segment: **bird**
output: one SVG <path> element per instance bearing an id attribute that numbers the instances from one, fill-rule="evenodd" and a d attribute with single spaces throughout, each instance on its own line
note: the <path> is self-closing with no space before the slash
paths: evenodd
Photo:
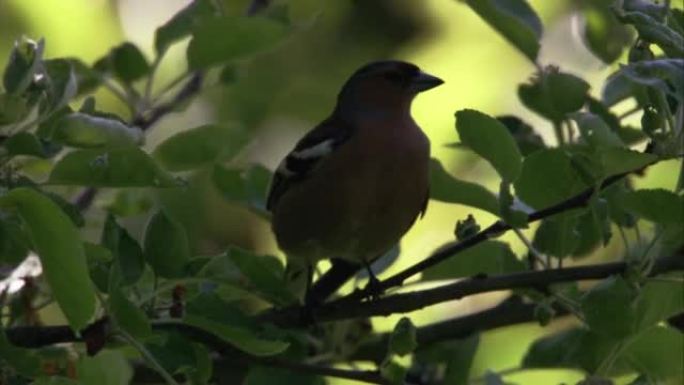
<path id="1" fill-rule="evenodd" d="M 430 141 L 411 116 L 411 103 L 418 94 L 443 84 L 443 80 L 422 71 L 414 64 L 397 60 L 383 60 L 369 63 L 356 70 L 342 86 L 331 114 L 301 138 L 279 164 L 271 180 L 266 206 L 272 215 L 271 226 L 278 245 L 285 253 L 289 264 L 307 267 L 305 303 L 312 301 L 310 294 L 314 266 L 321 260 L 335 258 L 345 272 L 340 285 L 363 265 L 369 270 L 370 285 L 378 281 L 370 269 L 370 263 L 395 246 L 418 218 L 424 216 L 429 198 Z"/>

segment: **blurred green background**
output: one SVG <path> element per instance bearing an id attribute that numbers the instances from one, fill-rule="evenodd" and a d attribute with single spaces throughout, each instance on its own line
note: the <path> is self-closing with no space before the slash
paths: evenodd
<path id="1" fill-rule="evenodd" d="M 476 181 L 496 192 L 498 180 L 490 167 L 467 152 L 446 146 L 457 140 L 453 116 L 456 109 L 475 108 L 491 115 L 516 114 L 532 124 L 548 143 L 553 143 L 551 125 L 523 108 L 516 95 L 517 85 L 527 80 L 536 68 L 466 6 L 454 0 L 423 0 L 342 1 L 292 0 L 289 9 L 282 8 L 285 2 L 274 2 L 268 11 L 290 18 L 297 29 L 283 44 L 248 61 L 236 63 L 222 81 L 218 73 L 211 73 L 202 92 L 184 111 L 168 115 L 149 132 L 146 146 L 149 150 L 170 134 L 210 122 L 237 123 L 253 133 L 252 141 L 236 163 L 258 162 L 272 170 L 301 135 L 330 113 L 341 83 L 359 66 L 373 60 L 392 58 L 410 61 L 445 80 L 446 84 L 417 98 L 413 107 L 413 117 L 431 138 L 433 155 L 461 179 Z M 121 42 L 132 41 L 152 59 L 154 30 L 187 4 L 188 0 L 1 0 L 0 5 L 0 62 L 6 62 L 14 40 L 22 36 L 46 39 L 46 57 L 78 57 L 90 64 Z M 207 171 L 190 175 L 188 188 L 170 190 L 148 198 L 166 207 L 185 223 L 197 253 L 211 254 L 233 243 L 260 252 L 280 255 L 266 221 L 222 199 L 209 181 Z M 580 32 L 583 21 L 580 1 L 564 0 L 529 1 L 545 24 L 540 63 L 559 65 L 563 70 L 583 76 L 592 86 L 592 94 L 599 95 L 602 81 L 614 68 L 604 65 L 584 47 Z M 454 222 L 472 212 L 480 224 L 487 224 L 495 219 L 489 214 L 461 206 L 432 201 L 426 215 L 403 240 L 400 260 L 389 269 L 394 272 L 453 239 Z M 557 323 L 548 328 L 526 325 L 497 330 L 483 335 L 471 374 L 472 378 L 482 376 L 487 370 L 498 371 L 516 367 L 534 337 L 566 325 Z M 495 304 L 505 293 L 472 296 L 460 301 L 439 305 L 411 315 L 417 325 L 472 312 Z M 521 384 L 574 383 L 582 378 L 581 372 L 547 370 L 512 374 L 505 378 Z M 158 90 L 185 71 L 185 43 L 175 45 L 162 61 L 155 83 Z M 87 237 L 96 238 L 103 220 L 101 208 L 118 197 L 115 191 L 104 191 L 88 217 Z M 639 182 L 653 187 L 674 185 L 676 175 L 665 161 Z M 99 109 L 126 115 L 128 109 L 104 89 L 96 95 Z M 132 214 L 125 223 L 135 234 L 140 234 L 146 218 Z M 592 258 L 618 257 L 620 242 L 614 242 Z M 247 1 L 224 1 L 228 13 L 244 13 Z M 377 330 L 387 330 L 395 324 L 397 317 L 373 320 Z M 517 239 L 506 237 L 521 256 L 524 248 Z M 333 384 L 351 384 L 340 380 Z"/>

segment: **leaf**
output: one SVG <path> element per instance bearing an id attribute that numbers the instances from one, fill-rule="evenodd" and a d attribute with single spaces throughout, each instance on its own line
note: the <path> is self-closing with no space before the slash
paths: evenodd
<path id="1" fill-rule="evenodd" d="M 136 240 L 122 227 L 117 223 L 115 218 L 112 214 L 108 214 L 103 229 L 101 239 L 101 244 L 111 251 L 114 257 L 115 261 L 119 266 L 123 285 L 130 285 L 135 283 L 139 280 L 143 273 L 145 268 L 145 259 L 142 249 Z"/>
<path id="2" fill-rule="evenodd" d="M 47 281 L 56 300 L 66 317 L 73 330 L 78 331 L 87 325 L 95 310 L 95 292 L 89 277 L 85 254 L 78 231 L 69 218 L 59 207 L 48 198 L 30 188 L 15 188 L 0 199 L 0 204 L 14 206 L 17 210 L 29 229 L 36 251 L 40 258 Z"/>
<path id="3" fill-rule="evenodd" d="M 188 36 L 192 33 L 193 29 L 203 21 L 217 15 L 218 13 L 214 4 L 211 0 L 196 0 L 191 3 L 173 16 L 170 20 L 156 30 L 155 35 L 155 48 L 158 56 L 167 50 L 170 45 Z"/>
<path id="4" fill-rule="evenodd" d="M 22 94 L 30 85 L 34 81 L 34 76 L 39 70 L 42 59 L 45 43 L 44 38 L 36 42 L 26 38 L 23 38 L 14 42 L 14 46 L 11 52 L 9 60 L 4 72 L 3 79 L 4 88 L 7 93 L 17 95 Z"/>
<path id="5" fill-rule="evenodd" d="M 188 374 L 192 373 L 198 364 L 193 343 L 178 332 L 171 330 L 163 334 L 158 333 L 155 337 L 145 344 L 145 346 L 166 371 L 171 374 Z"/>
<path id="6" fill-rule="evenodd" d="M 4 217 L 0 217 L 0 263 L 8 264 L 13 266 L 21 263 L 29 252 L 30 242 L 26 235 L 15 218 L 2 216 Z"/>
<path id="7" fill-rule="evenodd" d="M 599 154 L 605 176 L 615 175 L 640 169 L 656 162 L 658 158 L 656 155 L 635 151 L 625 148 L 614 148 L 603 148 Z"/>
<path id="8" fill-rule="evenodd" d="M 388 351 L 389 354 L 395 354 L 402 357 L 413 352 L 418 346 L 415 326 L 408 317 L 402 317 L 397 323 L 390 335 Z"/>
<path id="9" fill-rule="evenodd" d="M 602 361 L 611 351 L 615 342 L 582 328 L 574 328 L 543 337 L 535 341 L 528 350 L 522 362 L 522 368 L 555 368 L 559 367 L 574 368 L 580 368 L 594 373 Z"/>
<path id="10" fill-rule="evenodd" d="M 543 209 L 566 199 L 580 192 L 585 187 L 572 166 L 569 158 L 563 150 L 557 149 L 549 149 L 536 152 L 525 158 L 520 176 L 514 183 L 516 194 L 522 201 L 536 209 Z"/>
<path id="11" fill-rule="evenodd" d="M 294 372 L 290 370 L 267 366 L 254 365 L 250 365 L 245 381 L 245 385 L 270 385 L 274 384 L 283 385 L 325 385 L 329 383 L 322 377 L 312 374 Z"/>
<path id="12" fill-rule="evenodd" d="M 272 174 L 269 170 L 260 165 L 252 165 L 246 169 L 230 169 L 217 165 L 213 168 L 212 177 L 214 184 L 219 190 L 224 198 L 233 201 L 246 202 L 261 214 L 268 215 L 266 208 L 266 200 L 269 186 Z"/>
<path id="13" fill-rule="evenodd" d="M 144 136 L 141 130 L 136 127 L 130 127 L 119 120 L 102 116 L 91 115 L 79 112 L 74 112 L 65 116 L 56 122 L 52 136 L 53 139 L 68 146 L 81 148 L 134 146 L 142 144 Z"/>
<path id="14" fill-rule="evenodd" d="M 481 209 L 489 212 L 495 215 L 499 213 L 499 204 L 495 195 L 484 187 L 478 184 L 464 181 L 458 179 L 449 174 L 438 160 L 433 158 L 430 164 L 430 197 L 443 202 L 456 203 Z"/>
<path id="15" fill-rule="evenodd" d="M 27 132 L 21 132 L 11 136 L 4 140 L 2 144 L 7 150 L 8 154 L 13 156 L 20 155 L 26 155 L 40 157 L 42 158 L 46 156 L 42 145 L 36 136 Z"/>
<path id="16" fill-rule="evenodd" d="M 77 365 L 78 378 L 81 385 L 128 385 L 133 377 L 133 369 L 122 352 L 115 350 L 103 350 L 93 357 L 82 356 Z"/>
<path id="17" fill-rule="evenodd" d="M 140 339 L 148 337 L 152 333 L 152 329 L 148 319 L 145 313 L 128 299 L 119 288 L 114 287 L 110 291 L 108 299 L 109 303 L 109 309 L 118 327 L 119 327 L 135 338 Z"/>
<path id="18" fill-rule="evenodd" d="M 684 309 L 684 296 L 680 294 L 684 291 L 684 284 L 677 282 L 650 281 L 642 287 L 640 295 L 635 305 L 635 315 L 636 313 L 635 328 L 638 330 L 645 330 L 677 314 L 681 313 Z"/>
<path id="19" fill-rule="evenodd" d="M 77 80 L 70 61 L 66 59 L 54 59 L 44 61 L 44 66 L 47 76 L 48 88 L 47 92 L 48 98 L 48 106 L 47 111 L 53 111 L 68 105 L 69 101 L 76 96 L 78 87 Z"/>
<path id="20" fill-rule="evenodd" d="M 626 46 L 632 41 L 632 32 L 627 27 L 619 22 L 611 8 L 604 2 L 588 3 L 584 13 L 585 22 L 584 31 L 584 38 L 586 46 L 590 49 L 592 53 L 602 60 L 605 64 L 610 64 L 618 59 Z"/>
<path id="21" fill-rule="evenodd" d="M 684 59 L 678 58 L 676 59 L 660 59 L 637 62 L 622 66 L 618 74 L 620 74 L 634 84 L 655 88 L 663 92 L 667 95 L 677 100 L 681 103 L 684 103 L 684 71 L 681 70 L 684 66 Z"/>
<path id="22" fill-rule="evenodd" d="M 573 253 L 579 245 L 580 238 L 577 229 L 577 217 L 572 214 L 564 214 L 545 219 L 537 229 L 535 233 L 533 244 L 539 252 L 559 258 L 563 258 Z"/>
<path id="23" fill-rule="evenodd" d="M 623 147 L 624 144 L 616 133 L 614 133 L 602 119 L 596 115 L 589 113 L 580 112 L 573 114 L 572 118 L 576 121 L 583 139 L 593 148 L 598 148 L 602 149 L 606 147 Z"/>
<path id="24" fill-rule="evenodd" d="M 248 280 L 252 287 L 266 298 L 275 304 L 284 305 L 291 304 L 297 301 L 296 295 L 285 289 L 284 269 L 280 261 L 274 257 L 266 255 L 257 255 L 242 249 L 236 248 L 230 248 L 227 252 L 227 256 L 233 261 L 244 277 Z"/>
<path id="25" fill-rule="evenodd" d="M 535 63 L 540 46 L 539 41 L 542 34 L 542 24 L 539 18 L 534 11 L 525 0 L 466 0 L 466 2 L 472 9 L 490 25 L 500 33 L 529 59 Z"/>
<path id="26" fill-rule="evenodd" d="M 466 384 L 470 377 L 470 373 L 480 340 L 479 334 L 475 334 L 463 339 L 444 341 L 435 343 L 420 349 L 416 353 L 416 361 L 420 363 L 439 363 L 446 362 L 447 366 L 444 375 L 444 384 Z"/>
<path id="27" fill-rule="evenodd" d="M 146 228 L 144 236 L 144 253 L 147 261 L 157 275 L 167 278 L 177 278 L 184 275 L 186 266 L 190 259 L 190 251 L 188 239 L 185 230 L 182 225 L 170 219 L 164 212 L 160 210 L 151 216 Z"/>
<path id="28" fill-rule="evenodd" d="M 546 70 L 537 78 L 532 80 L 531 84 L 521 84 L 518 88 L 518 95 L 523 104 L 528 108 L 543 117 L 557 123 L 563 120 L 567 114 L 578 111 L 583 105 L 588 97 L 589 83 L 578 77 L 567 73 L 559 72 L 556 68 L 551 68 Z"/>
<path id="29" fill-rule="evenodd" d="M 248 56 L 272 47 L 286 35 L 287 29 L 284 25 L 265 18 L 246 18 L 224 17 L 215 19 L 204 20 L 195 30 L 187 52 L 188 62 L 191 69 L 200 69 L 223 63 Z M 222 36 L 218 40 L 217 36 Z"/>
<path id="30" fill-rule="evenodd" d="M 624 23 L 633 25 L 637 30 L 640 39 L 656 44 L 670 57 L 680 57 L 684 56 L 684 38 L 665 24 L 657 20 L 651 16 L 642 12 L 626 12 L 618 15 L 619 19 Z"/>
<path id="31" fill-rule="evenodd" d="M 466 250 L 453 257 L 425 270 L 422 276 L 422 281 L 435 280 L 452 279 L 477 275 L 482 274 L 493 275 L 521 271 L 525 269 L 524 265 L 511 250 L 508 244 L 497 241 L 488 240 Z"/>
<path id="32" fill-rule="evenodd" d="M 653 327 L 638 336 L 638 339 L 627 347 L 626 347 L 623 358 L 633 370 L 643 373 L 655 379 L 664 380 L 668 379 L 681 380 L 684 376 L 684 367 L 681 360 L 684 355 L 684 335 L 681 331 L 667 327 Z"/>
<path id="33" fill-rule="evenodd" d="M 104 293 L 107 293 L 109 289 L 109 283 L 110 273 L 113 257 L 110 250 L 102 246 L 93 243 L 85 242 L 84 245 L 90 277 L 98 290 Z"/>
<path id="34" fill-rule="evenodd" d="M 75 150 L 69 153 L 56 163 L 50 175 L 48 184 L 102 187 L 173 187 L 178 186 L 178 182 L 170 175 L 162 170 L 148 155 L 138 148 L 134 147 L 121 147 L 123 148 Z"/>
<path id="35" fill-rule="evenodd" d="M 524 121 L 517 117 L 512 115 L 496 116 L 496 119 L 500 121 L 506 127 L 513 137 L 517 144 L 523 156 L 527 156 L 535 151 L 546 148 L 543 138 L 534 131 L 533 127 Z"/>
<path id="36" fill-rule="evenodd" d="M 137 46 L 129 42 L 126 42 L 116 47 L 112 48 L 108 54 L 93 65 L 95 69 L 102 72 L 111 73 L 120 80 L 125 83 L 130 83 L 139 79 L 145 76 L 150 72 L 151 68 L 149 64 L 144 56 Z"/>
<path id="37" fill-rule="evenodd" d="M 684 199 L 672 192 L 664 189 L 644 189 L 640 190 L 627 192 L 619 198 L 621 204 L 624 208 L 638 216 L 650 221 L 663 224 L 674 224 L 684 222 Z"/>
<path id="38" fill-rule="evenodd" d="M 39 374 L 41 362 L 39 356 L 29 349 L 23 349 L 12 345 L 6 336 L 4 330 L 0 329 L 0 364 L 6 363 L 20 374 L 26 377 L 30 378 Z"/>
<path id="39" fill-rule="evenodd" d="M 263 332 L 256 330 L 253 322 L 236 307 L 221 300 L 214 294 L 203 294 L 188 303 L 187 312 L 184 318 L 185 323 L 207 331 L 227 342 L 239 349 L 255 356 L 269 356 L 281 353 L 289 347 L 290 343 L 276 339 L 267 338 L 263 336 Z"/>
<path id="40" fill-rule="evenodd" d="M 522 157 L 513 137 L 501 122 L 482 113 L 474 110 L 461 110 L 456 113 L 456 126 L 461 142 L 487 160 L 497 171 L 504 180 L 512 182 L 519 176 L 522 165 Z"/>
<path id="41" fill-rule="evenodd" d="M 211 163 L 229 160 L 242 150 L 248 139 L 248 135 L 242 128 L 235 126 L 224 127 L 215 125 L 205 125 L 173 135 L 158 145 L 152 155 L 169 171 L 185 171 L 195 169 Z"/>
<path id="42" fill-rule="evenodd" d="M 638 294 L 622 277 L 610 277 L 603 280 L 584 295 L 581 300 L 581 309 L 585 317 L 585 321 L 592 330 L 599 334 L 605 335 L 610 337 L 619 338 L 625 337 L 634 332 L 634 328 L 636 316 L 634 304 Z"/>

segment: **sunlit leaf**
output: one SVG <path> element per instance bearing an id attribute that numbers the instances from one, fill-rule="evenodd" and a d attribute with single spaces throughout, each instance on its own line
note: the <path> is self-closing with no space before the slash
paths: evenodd
<path id="1" fill-rule="evenodd" d="M 85 254 L 78 231 L 69 218 L 59 207 L 48 198 L 30 188 L 16 188 L 0 199 L 0 204 L 14 206 L 28 226 L 36 251 L 40 258 L 43 266 L 43 270 L 53 294 L 73 329 L 79 330 L 87 325 L 95 310 L 95 292 L 89 277 Z"/>
<path id="2" fill-rule="evenodd" d="M 247 56 L 257 53 L 273 46 L 286 35 L 287 29 L 284 25 L 265 18 L 245 18 L 225 17 L 205 21 L 196 28 L 189 46 L 187 54 L 190 68 L 195 69 L 204 68 Z M 221 36 L 220 40 L 216 36 Z"/>
<path id="3" fill-rule="evenodd" d="M 217 161 L 228 160 L 235 156 L 244 146 L 248 139 L 247 133 L 239 127 L 233 126 L 204 125 L 173 135 L 157 146 L 153 155 L 160 162 L 162 166 L 171 171 L 184 171 L 194 169 Z"/>
<path id="4" fill-rule="evenodd" d="M 124 147 L 122 148 L 77 150 L 69 153 L 56 163 L 49 177 L 49 183 L 61 185 L 72 185 L 102 187 L 175 187 L 179 184 L 173 177 L 165 172 L 145 153 L 137 147 Z"/>
<path id="5" fill-rule="evenodd" d="M 497 171 L 502 178 L 510 182 L 514 181 L 520 173 L 522 165 L 522 157 L 513 137 L 501 122 L 482 113 L 474 110 L 461 110 L 456 113 L 456 126 L 461 142 L 487 160 Z"/>
<path id="6" fill-rule="evenodd" d="M 666 224 L 670 223 L 672 224 L 684 221 L 684 199 L 672 192 L 664 189 L 645 189 L 625 193 L 620 199 L 622 206 L 631 212 L 650 221 Z"/>
<path id="7" fill-rule="evenodd" d="M 430 198 L 449 203 L 456 203 L 481 209 L 489 212 L 498 216 L 498 201 L 495 195 L 484 187 L 478 184 L 464 181 L 458 179 L 449 174 L 438 160 L 433 158 L 430 165 Z"/>
<path id="8" fill-rule="evenodd" d="M 139 145 L 143 140 L 143 133 L 139 128 L 129 126 L 119 120 L 102 116 L 91 115 L 79 112 L 75 112 L 65 116 L 55 123 L 55 127 L 52 133 L 53 139 L 62 143 L 68 146 L 84 148 L 101 147 L 107 146 L 110 147 Z"/>
<path id="9" fill-rule="evenodd" d="M 170 278 L 177 278 L 183 276 L 185 273 L 186 266 L 190 258 L 190 250 L 187 235 L 182 225 L 171 219 L 162 211 L 157 211 L 150 219 L 145 230 L 144 241 L 144 253 L 147 261 L 156 273 L 160 276 Z"/>
<path id="10" fill-rule="evenodd" d="M 536 60 L 540 45 L 539 43 L 542 33 L 542 24 L 539 18 L 534 11 L 525 0 L 466 0 L 467 3 L 474 11 L 533 62 Z"/>

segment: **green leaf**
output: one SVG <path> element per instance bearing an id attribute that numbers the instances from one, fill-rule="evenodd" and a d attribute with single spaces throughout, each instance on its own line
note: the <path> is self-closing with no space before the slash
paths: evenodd
<path id="1" fill-rule="evenodd" d="M 161 55 L 172 44 L 190 35 L 195 27 L 205 20 L 218 15 L 217 9 L 211 0 L 195 0 L 176 14 L 168 21 L 156 30 L 155 35 L 155 47 L 157 55 Z"/>
<path id="2" fill-rule="evenodd" d="M 204 295 L 188 304 L 187 313 L 184 318 L 184 322 L 209 332 L 241 350 L 256 356 L 269 356 L 281 353 L 289 347 L 289 342 L 263 337 L 263 333 L 254 329 L 254 324 L 235 307 L 218 299 L 215 295 Z"/>
<path id="3" fill-rule="evenodd" d="M 577 249 L 580 239 L 579 234 L 576 230 L 577 226 L 577 219 L 576 215 L 570 214 L 564 214 L 545 219 L 537 229 L 535 233 L 533 244 L 539 252 L 559 258 L 563 258 L 571 254 Z"/>
<path id="4" fill-rule="evenodd" d="M 496 116 L 496 119 L 500 121 L 506 127 L 513 137 L 517 144 L 523 156 L 527 156 L 535 151 L 542 149 L 546 147 L 542 137 L 534 131 L 533 127 L 524 121 L 517 117 L 512 115 Z"/>
<path id="5" fill-rule="evenodd" d="M 554 122 L 559 122 L 563 120 L 567 114 L 578 111 L 584 104 L 588 97 L 589 84 L 581 78 L 567 73 L 561 72 L 554 68 L 550 68 L 545 70 L 539 77 L 535 79 L 529 84 L 521 84 L 518 88 L 518 95 L 523 104 L 529 109 Z"/>
<path id="6" fill-rule="evenodd" d="M 227 251 L 227 255 L 233 262 L 255 290 L 270 301 L 276 304 L 285 305 L 294 303 L 297 299 L 295 295 L 288 290 L 285 289 L 284 268 L 279 260 L 272 256 L 264 255 L 257 255 L 242 249 L 236 248 L 232 248 Z"/>
<path id="7" fill-rule="evenodd" d="M 81 385 L 128 385 L 133 377 L 133 370 L 130 364 L 122 352 L 114 350 L 104 350 L 92 357 L 82 356 L 77 365 L 78 378 Z"/>
<path id="8" fill-rule="evenodd" d="M 26 155 L 40 157 L 45 157 L 45 153 L 42 145 L 36 136 L 27 132 L 21 132 L 16 134 L 15 134 L 4 140 L 2 144 L 7 150 L 8 154 L 13 156 L 20 155 Z"/>
<path id="9" fill-rule="evenodd" d="M 237 126 L 229 126 L 205 125 L 173 135 L 157 146 L 153 155 L 168 171 L 185 171 L 195 169 L 213 163 L 231 159 L 242 149 L 249 139 L 246 131 Z"/>
<path id="10" fill-rule="evenodd" d="M 684 56 L 684 38 L 671 28 L 647 14 L 640 12 L 626 12 L 618 16 L 623 23 L 630 24 L 636 28 L 640 39 L 656 44 L 670 57 L 680 57 Z"/>
<path id="11" fill-rule="evenodd" d="M 171 374 L 191 374 L 198 363 L 196 358 L 194 345 L 192 342 L 176 331 L 169 331 L 163 334 L 157 333 L 145 346 L 166 371 Z"/>
<path id="12" fill-rule="evenodd" d="M 458 179 L 449 174 L 438 160 L 433 158 L 430 164 L 430 197 L 443 202 L 456 203 L 481 209 L 489 212 L 495 215 L 499 214 L 499 204 L 495 195 L 484 187 L 478 184 L 464 181 Z"/>
<path id="13" fill-rule="evenodd" d="M 540 46 L 539 41 L 542 34 L 542 24 L 539 18 L 534 11 L 525 0 L 466 0 L 467 3 L 474 11 L 533 62 L 535 63 Z"/>
<path id="14" fill-rule="evenodd" d="M 654 327 L 639 335 L 638 339 L 626 347 L 623 358 L 633 370 L 638 371 L 652 378 L 664 381 L 668 379 L 677 381 L 678 380 L 684 379 L 684 365 L 682 365 L 682 357 L 684 357 L 684 334 L 680 331 L 672 328 L 664 327 Z"/>
<path id="15" fill-rule="evenodd" d="M 684 309 L 684 295 L 680 295 L 684 292 L 684 284 L 679 282 L 659 281 L 649 281 L 643 286 L 635 307 L 636 321 L 635 326 L 637 330 L 644 330 L 656 325 L 672 316 L 681 313 Z"/>
<path id="16" fill-rule="evenodd" d="M 245 18 L 226 17 L 203 21 L 195 30 L 187 52 L 188 62 L 191 69 L 199 69 L 208 67 L 248 56 L 272 47 L 286 35 L 287 29 L 284 25 L 265 18 Z M 222 36 L 218 40 L 217 36 Z"/>
<path id="17" fill-rule="evenodd" d="M 587 3 L 587 8 L 584 12 L 585 21 L 584 32 L 585 43 L 592 53 L 602 60 L 605 64 L 610 64 L 617 60 L 623 52 L 625 47 L 632 41 L 632 34 L 628 27 L 620 23 L 608 3 L 598 1 L 593 3 Z"/>
<path id="18" fill-rule="evenodd" d="M 0 127 L 22 121 L 30 111 L 30 107 L 27 102 L 23 97 L 16 95 L 0 93 Z"/>
<path id="19" fill-rule="evenodd" d="M 145 152 L 135 147 L 122 147 L 124 148 L 75 150 L 69 153 L 56 163 L 49 177 L 49 184 L 101 187 L 177 187 L 178 183 L 173 177 L 161 169 Z"/>
<path id="20" fill-rule="evenodd" d="M 520 173 L 522 165 L 522 156 L 512 136 L 504 125 L 495 119 L 475 110 L 461 110 L 456 113 L 456 126 L 461 142 L 487 160 L 497 171 L 504 180 L 511 182 L 517 179 Z"/>
<path id="21" fill-rule="evenodd" d="M 418 346 L 415 326 L 408 317 L 402 317 L 395 326 L 390 336 L 388 349 L 389 353 L 398 355 L 402 357 L 413 352 Z"/>
<path id="22" fill-rule="evenodd" d="M 597 333 L 611 337 L 619 338 L 626 337 L 634 331 L 635 321 L 636 317 L 634 304 L 638 294 L 622 277 L 610 277 L 603 280 L 584 295 L 581 300 L 581 309 L 585 317 L 585 321 L 591 329 Z"/>
<path id="23" fill-rule="evenodd" d="M 455 340 L 450 340 L 436 343 L 420 349 L 416 352 L 415 359 L 420 363 L 439 363 L 446 362 L 447 367 L 444 376 L 444 384 L 467 384 L 470 377 L 470 372 L 479 344 L 480 338 L 479 334 L 474 334 L 466 338 Z"/>
<path id="24" fill-rule="evenodd" d="M 103 58 L 98 61 L 94 66 L 96 70 L 104 72 L 111 73 L 120 80 L 125 83 L 129 83 L 137 80 L 145 76 L 150 72 L 151 68 L 149 64 L 144 56 L 137 46 L 129 42 L 126 42 L 114 48 Z"/>
<path id="25" fill-rule="evenodd" d="M 11 265 L 16 265 L 22 262 L 28 253 L 30 245 L 30 242 L 27 236 L 15 218 L 0 216 L 0 263 L 5 263 Z"/>
<path id="26" fill-rule="evenodd" d="M 649 165 L 657 161 L 658 157 L 652 154 L 635 151 L 625 148 L 614 148 L 603 148 L 599 154 L 605 176 L 615 175 L 640 169 Z"/>
<path id="27" fill-rule="evenodd" d="M 662 59 L 636 62 L 622 67 L 618 73 L 635 85 L 651 87 L 659 90 L 682 103 L 684 103 L 684 71 L 681 70 L 684 66 L 684 59 L 679 58 L 675 59 Z"/>
<path id="28" fill-rule="evenodd" d="M 72 68 L 71 62 L 66 59 L 53 59 L 44 61 L 44 66 L 47 76 L 48 88 L 47 92 L 48 98 L 48 111 L 56 110 L 65 106 L 76 96 L 78 88 L 76 76 Z"/>
<path id="29" fill-rule="evenodd" d="M 111 251 L 104 247 L 93 243 L 85 242 L 84 245 L 90 277 L 98 290 L 104 293 L 109 292 L 109 282 L 110 274 L 113 258 Z"/>
<path id="30" fill-rule="evenodd" d="M 606 147 L 620 147 L 624 146 L 623 142 L 615 132 L 611 131 L 610 127 L 599 117 L 593 114 L 580 112 L 573 114 L 572 118 L 576 121 L 583 139 L 592 147 L 602 149 Z"/>
<path id="31" fill-rule="evenodd" d="M 116 262 L 119 266 L 123 285 L 130 285 L 135 283 L 139 280 L 143 273 L 145 268 L 145 259 L 142 249 L 138 243 L 125 229 L 118 225 L 115 218 L 112 214 L 108 214 L 103 228 L 101 240 L 102 245 L 110 250 Z"/>
<path id="32" fill-rule="evenodd" d="M 650 221 L 663 224 L 674 224 L 684 222 L 684 199 L 672 192 L 664 189 L 644 189 L 635 191 L 626 192 L 620 199 L 621 204 L 624 208 L 638 216 Z"/>
<path id="33" fill-rule="evenodd" d="M 4 72 L 3 79 L 4 89 L 10 94 L 18 95 L 23 93 L 30 85 L 34 80 L 34 75 L 39 71 L 44 49 L 45 42 L 43 38 L 36 42 L 26 38 L 15 41 L 9 60 Z"/>
<path id="34" fill-rule="evenodd" d="M 0 204 L 14 206 L 26 224 L 32 237 L 35 249 L 41 260 L 47 281 L 56 300 L 66 317 L 72 329 L 78 331 L 87 325 L 95 310 L 95 292 L 89 277 L 85 254 L 78 231 L 69 218 L 59 207 L 48 198 L 30 188 L 16 188 L 0 199 Z"/>
<path id="35" fill-rule="evenodd" d="M 294 372 L 290 370 L 267 366 L 250 365 L 245 381 L 245 385 L 270 385 L 274 384 L 283 385 L 325 385 L 329 383 L 321 376 L 310 374 Z"/>
<path id="36" fill-rule="evenodd" d="M 462 252 L 457 256 L 446 260 L 424 271 L 422 277 L 422 281 L 435 280 L 452 279 L 471 276 L 479 274 L 484 274 L 493 275 L 521 271 L 525 269 L 524 265 L 511 250 L 508 244 L 502 242 L 489 240 L 481 243 Z"/>
<path id="37" fill-rule="evenodd" d="M 136 146 L 142 144 L 144 137 L 142 131 L 136 127 L 131 127 L 119 120 L 107 117 L 86 114 L 78 112 L 74 112 L 65 116 L 56 122 L 52 136 L 53 139 L 66 145 L 79 148 Z"/>
<path id="38" fill-rule="evenodd" d="M 610 354 L 615 342 L 585 329 L 579 328 L 574 328 L 543 337 L 537 340 L 531 345 L 522 362 L 522 368 L 555 368 L 559 367 L 580 368 L 590 372 L 595 372 L 602 361 Z"/>
<path id="39" fill-rule="evenodd" d="M 266 208 L 266 200 L 269 186 L 272 174 L 269 170 L 260 165 L 253 165 L 246 169 L 230 169 L 217 165 L 213 168 L 212 179 L 214 184 L 219 190 L 224 198 L 233 201 L 246 202 L 261 214 L 268 215 Z"/>
<path id="40" fill-rule="evenodd" d="M 116 192 L 111 202 L 106 207 L 107 210 L 118 217 L 128 217 L 142 214 L 147 212 L 153 205 L 153 198 L 149 190 L 143 189 L 123 189 Z"/>
<path id="41" fill-rule="evenodd" d="M 12 368 L 22 375 L 29 378 L 33 377 L 39 374 L 41 362 L 39 356 L 29 349 L 23 349 L 12 345 L 6 336 L 4 330 L 0 329 L 0 367 L 5 362 Z"/>
<path id="42" fill-rule="evenodd" d="M 578 193 L 584 189 L 584 185 L 578 176 L 565 152 L 559 149 L 549 149 L 536 152 L 525 158 L 520 176 L 514 183 L 516 194 L 522 201 L 536 209 L 543 209 L 566 199 Z"/>
<path id="43" fill-rule="evenodd" d="M 151 216 L 146 228 L 144 238 L 144 253 L 147 261 L 157 275 L 167 278 L 177 278 L 184 275 L 186 266 L 190 259 L 190 251 L 188 239 L 184 228 L 178 223 L 169 218 L 164 212 L 160 210 Z"/>
<path id="44" fill-rule="evenodd" d="M 135 338 L 140 339 L 148 337 L 152 333 L 152 329 L 146 314 L 126 297 L 120 289 L 115 287 L 110 291 L 108 299 L 109 303 L 109 309 L 118 327 L 119 327 Z"/>

